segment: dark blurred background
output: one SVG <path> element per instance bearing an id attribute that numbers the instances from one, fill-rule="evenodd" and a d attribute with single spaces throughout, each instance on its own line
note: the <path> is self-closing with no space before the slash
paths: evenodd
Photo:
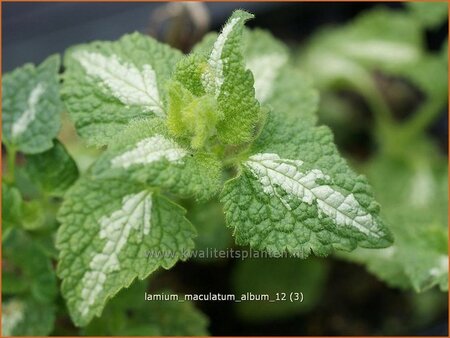
<path id="1" fill-rule="evenodd" d="M 162 3 L 131 3 L 3 3 L 2 19 L 3 71 L 8 71 L 26 62 L 38 63 L 51 53 L 63 53 L 66 48 L 72 45 L 98 39 L 112 40 L 132 31 L 150 32 L 154 35 L 155 31 L 165 27 L 165 23 L 183 10 L 173 8 L 180 4 L 170 5 Z M 190 10 L 191 16 L 199 18 L 195 24 L 199 31 L 218 30 L 234 9 L 240 8 L 248 10 L 256 15 L 256 19 L 250 22 L 248 26 L 257 26 L 271 30 L 275 36 L 289 42 L 299 42 L 320 26 L 326 24 L 343 22 L 350 19 L 363 10 L 375 5 L 371 3 L 296 3 L 268 2 L 262 3 L 246 2 L 234 3 L 218 2 L 204 4 L 204 8 L 197 6 Z M 402 7 L 399 3 L 385 4 L 391 7 Z M 205 9 L 208 14 L 206 20 L 204 14 Z M 164 34 L 158 38 L 168 38 Z M 183 48 L 189 43 L 183 42 Z"/>
<path id="2" fill-rule="evenodd" d="M 248 2 L 232 3 L 221 2 L 189 5 L 157 3 L 2 3 L 3 50 L 2 61 L 3 72 L 7 72 L 26 62 L 38 63 L 52 53 L 62 53 L 69 46 L 94 40 L 112 40 L 132 31 L 142 31 L 185 51 L 189 50 L 207 31 L 219 29 L 235 8 L 247 9 L 256 15 L 256 19 L 249 22 L 248 26 L 265 28 L 290 45 L 296 46 L 303 41 L 313 32 L 325 25 L 342 23 L 350 20 L 362 11 L 374 6 L 387 6 L 401 10 L 403 3 L 289 3 L 277 2 L 255 3 Z M 201 303 L 196 305 L 210 317 L 210 330 L 212 335 L 287 335 L 310 334 L 333 335 L 366 334 L 373 332 L 383 332 L 382 327 L 388 324 L 401 330 L 411 320 L 406 298 L 401 291 L 389 288 L 359 266 L 335 260 L 331 267 L 327 285 L 320 306 L 310 313 L 281 320 L 254 324 L 241 321 L 232 311 L 231 304 L 219 303 Z M 194 290 L 199 293 L 216 292 L 231 292 L 227 277 L 235 264 L 232 260 L 220 265 L 206 265 L 190 262 L 178 264 L 172 272 L 183 286 L 181 290 Z M 401 331 L 411 335 L 447 335 L 447 312 L 443 314 L 422 331 Z M 427 36 L 430 49 L 438 48 L 447 35 L 447 26 Z M 434 132 L 447 141 L 447 114 L 443 114 Z"/>

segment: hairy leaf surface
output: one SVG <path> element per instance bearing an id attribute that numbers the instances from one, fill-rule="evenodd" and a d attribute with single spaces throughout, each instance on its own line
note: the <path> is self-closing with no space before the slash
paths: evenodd
<path id="1" fill-rule="evenodd" d="M 222 194 L 228 226 L 233 227 L 237 244 L 248 244 L 257 249 L 263 249 L 276 253 L 287 252 L 306 258 L 312 251 L 317 255 L 325 256 L 335 249 L 351 250 L 359 246 L 373 248 L 386 247 L 392 242 L 391 235 L 379 216 L 379 206 L 373 198 L 371 190 L 365 178 L 354 173 L 336 151 L 331 133 L 326 127 L 311 128 L 294 127 L 288 118 L 274 114 L 269 120 L 251 155 L 243 164 L 239 176 L 226 183 Z"/>
<path id="2" fill-rule="evenodd" d="M 287 114 L 291 114 L 301 121 L 302 124 L 309 124 L 314 125 L 317 121 L 316 112 L 319 98 L 318 93 L 311 85 L 311 81 L 306 75 L 290 63 L 288 55 L 288 49 L 284 44 L 274 38 L 269 32 L 258 29 L 251 30 L 245 28 L 242 43 L 244 47 L 244 57 L 246 68 L 252 72 L 254 79 L 255 94 L 260 104 L 269 107 L 274 114 L 280 113 Z M 195 47 L 194 52 L 203 53 L 207 50 L 210 49 L 217 37 L 216 33 L 210 33 Z"/>
<path id="3" fill-rule="evenodd" d="M 59 213 L 59 218 L 62 224 L 58 231 L 57 246 L 60 251 L 58 273 L 63 280 L 62 289 L 70 314 L 76 325 L 84 326 L 95 316 L 100 315 L 107 300 L 124 287 L 128 287 L 135 278 L 143 279 L 160 267 L 170 269 L 189 250 L 194 246 L 193 238 L 196 234 L 195 230 L 184 216 L 184 210 L 164 197 L 140 185 L 120 180 L 97 180 L 81 179 L 69 191 Z"/>
<path id="4" fill-rule="evenodd" d="M 220 173 L 221 165 L 213 154 L 202 152 L 196 152 L 181 144 L 170 136 L 163 122 L 158 119 L 154 119 L 136 121 L 117 137 L 115 141 L 94 166 L 92 172 L 95 177 L 118 177 L 169 190 L 170 192 L 183 196 L 195 196 L 199 198 L 207 198 L 216 193 L 220 186 Z"/>
<path id="5" fill-rule="evenodd" d="M 141 117 L 157 116 L 162 118 L 166 117 L 166 96 L 164 88 L 166 82 L 170 77 L 176 62 L 183 56 L 180 52 L 149 37 L 136 33 L 126 35 L 115 42 L 94 42 L 89 44 L 76 46 L 68 50 L 65 57 L 65 65 L 67 69 L 64 75 L 63 98 L 79 133 L 91 144 L 102 145 L 109 143 L 114 136 L 128 124 L 130 120 Z"/>
<path id="6" fill-rule="evenodd" d="M 233 13 L 223 28 L 221 33 L 217 38 L 209 54 L 206 67 L 202 76 L 202 82 L 206 92 L 215 96 L 217 100 L 219 109 L 223 115 L 223 119 L 217 123 L 217 132 L 220 140 L 227 144 L 239 144 L 251 140 L 256 128 L 257 124 L 260 119 L 260 109 L 259 104 L 255 97 L 254 84 L 253 76 L 249 70 L 246 70 L 244 58 L 242 52 L 242 35 L 245 21 L 254 17 L 252 15 L 243 11 L 238 10 Z"/>

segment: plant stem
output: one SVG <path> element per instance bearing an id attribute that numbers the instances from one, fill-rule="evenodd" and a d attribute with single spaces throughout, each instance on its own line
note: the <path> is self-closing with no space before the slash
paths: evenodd
<path id="1" fill-rule="evenodd" d="M 399 126 L 395 121 L 391 110 L 378 90 L 372 82 L 369 86 L 368 82 L 363 88 L 362 86 L 361 91 L 369 107 L 373 114 L 376 126 L 374 133 L 378 140 L 378 144 L 380 145 L 380 152 L 386 153 L 398 151 L 399 147 L 401 148 L 403 143 L 403 137 L 398 131 Z"/>
<path id="2" fill-rule="evenodd" d="M 237 164 L 241 163 L 244 158 L 246 153 L 240 152 L 238 153 L 233 155 L 225 158 L 223 159 L 222 163 L 225 168 L 234 166 Z"/>
<path id="3" fill-rule="evenodd" d="M 419 134 L 423 132 L 433 122 L 437 116 L 441 111 L 441 109 L 444 105 L 444 100 L 435 100 L 431 100 L 417 111 L 415 115 L 413 116 L 407 121 L 402 125 L 403 132 L 408 139 L 414 138 Z"/>
<path id="4" fill-rule="evenodd" d="M 374 91 L 368 95 L 365 95 L 368 103 L 374 115 L 377 126 L 383 128 L 388 126 L 392 126 L 394 124 L 393 115 L 389 107 L 381 96 L 378 92 Z"/>
<path id="5" fill-rule="evenodd" d="M 8 174 L 6 177 L 7 181 L 12 184 L 15 182 L 15 170 L 16 158 L 17 152 L 14 146 L 9 146 L 11 147 L 7 147 L 7 154 Z"/>

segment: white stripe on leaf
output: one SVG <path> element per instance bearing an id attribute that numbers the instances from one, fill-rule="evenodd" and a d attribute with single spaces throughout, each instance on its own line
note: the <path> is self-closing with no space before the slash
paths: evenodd
<path id="1" fill-rule="evenodd" d="M 420 57 L 420 50 L 414 46 L 405 43 L 384 41 L 385 40 L 367 40 L 369 41 L 347 42 L 342 45 L 342 49 L 345 54 L 351 57 L 374 62 L 388 62 L 398 64 L 412 63 L 417 61 Z"/>
<path id="2" fill-rule="evenodd" d="M 89 264 L 89 271 L 85 273 L 81 281 L 82 286 L 81 299 L 78 308 L 82 316 L 86 316 L 89 312 L 91 306 L 97 301 L 98 297 L 102 291 L 105 283 L 110 274 L 121 269 L 119 258 L 119 254 L 128 241 L 132 230 L 136 231 L 138 240 L 142 241 L 144 236 L 150 234 L 151 222 L 152 200 L 152 193 L 148 191 L 143 191 L 139 193 L 125 196 L 122 200 L 122 205 L 121 209 L 114 211 L 108 216 L 104 216 L 99 220 L 100 226 L 99 237 L 105 240 L 103 249 L 95 254 Z"/>
<path id="3" fill-rule="evenodd" d="M 183 158 L 187 153 L 187 151 L 179 147 L 176 143 L 169 139 L 165 138 L 161 135 L 156 135 L 145 139 L 138 142 L 134 148 L 124 153 L 113 158 L 111 162 L 112 167 L 121 167 L 125 169 L 134 164 L 147 164 L 161 160 L 163 158 L 171 162 L 177 162 Z"/>
<path id="4" fill-rule="evenodd" d="M 248 60 L 246 65 L 250 70 L 253 73 L 255 90 L 256 97 L 260 103 L 264 103 L 271 95 L 273 91 L 273 87 L 276 79 L 279 73 L 280 68 L 286 63 L 287 57 L 283 54 L 275 53 L 254 57 Z"/>
<path id="5" fill-rule="evenodd" d="M 22 114 L 17 120 L 13 123 L 11 133 L 12 138 L 16 138 L 25 132 L 31 123 L 36 119 L 37 111 L 37 106 L 41 98 L 45 91 L 45 85 L 39 82 L 33 89 L 30 94 L 28 98 L 26 110 Z"/>
<path id="6" fill-rule="evenodd" d="M 209 57 L 208 62 L 210 69 L 205 72 L 202 77 L 202 82 L 207 92 L 214 93 L 216 98 L 219 96 L 224 79 L 223 69 L 224 61 L 222 58 L 223 49 L 227 41 L 229 35 L 232 31 L 234 26 L 238 23 L 241 18 L 233 18 L 225 25 L 221 33 L 218 37 L 213 46 L 213 48 Z"/>
<path id="7" fill-rule="evenodd" d="M 251 156 L 245 164 L 258 180 L 262 186 L 263 191 L 267 194 L 276 196 L 288 210 L 292 210 L 288 200 L 295 198 L 310 205 L 316 202 L 319 211 L 334 220 L 338 225 L 351 226 L 357 229 L 364 234 L 379 238 L 383 235 L 377 225 L 371 214 L 364 210 L 352 194 L 345 196 L 328 185 L 318 182 L 325 180 L 330 180 L 330 177 L 324 174 L 321 170 L 313 169 L 306 173 L 298 171 L 304 162 L 298 160 L 281 159 L 277 154 L 267 153 L 262 153 Z M 276 189 L 282 189 L 288 196 L 281 196 Z"/>
<path id="8" fill-rule="evenodd" d="M 427 165 L 422 167 L 418 168 L 411 180 L 411 185 L 409 195 L 410 202 L 412 206 L 422 208 L 427 207 L 429 201 L 432 200 L 435 190 L 435 182 L 432 175 L 431 169 Z"/>
<path id="9" fill-rule="evenodd" d="M 89 76 L 99 79 L 103 85 L 107 87 L 117 99 L 126 105 L 143 107 L 145 111 L 150 111 L 163 118 L 165 114 L 159 94 L 155 72 L 151 65 L 145 64 L 140 71 L 135 65 L 121 60 L 117 55 L 105 56 L 99 53 L 84 51 L 79 51 L 74 53 L 74 57 L 83 67 Z"/>

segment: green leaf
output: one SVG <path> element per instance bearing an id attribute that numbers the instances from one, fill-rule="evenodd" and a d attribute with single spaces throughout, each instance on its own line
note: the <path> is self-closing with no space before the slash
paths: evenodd
<path id="1" fill-rule="evenodd" d="M 195 246 L 192 238 L 196 235 L 195 230 L 184 216 L 184 210 L 164 197 L 142 186 L 128 181 L 114 180 L 99 180 L 81 179 L 68 191 L 59 213 L 59 219 L 62 224 L 57 233 L 57 247 L 60 252 L 59 259 L 58 274 L 63 279 L 62 292 L 74 323 L 79 326 L 84 326 L 91 321 L 93 317 L 101 314 L 105 303 L 121 289 L 129 286 L 136 277 L 143 279 L 160 267 L 169 269 L 180 259 L 185 259 L 186 253 Z"/>
<path id="2" fill-rule="evenodd" d="M 351 250 L 359 246 L 371 248 L 377 248 L 389 246 L 392 240 L 390 233 L 379 217 L 379 206 L 373 198 L 371 190 L 365 178 L 354 173 L 339 155 L 334 144 L 332 135 L 328 128 L 296 127 L 289 118 L 279 115 L 272 115 L 267 124 L 250 157 L 241 165 L 239 175 L 225 184 L 222 196 L 228 226 L 232 228 L 237 243 L 242 245 L 249 244 L 254 248 L 275 253 L 287 252 L 305 258 L 313 251 L 316 255 L 325 256 L 334 249 Z"/>
<path id="3" fill-rule="evenodd" d="M 314 76 L 316 84 L 324 86 L 349 82 L 359 87 L 368 86 L 366 82 L 371 80 L 368 71 L 378 70 L 393 71 L 397 69 L 408 69 L 421 59 L 423 53 L 423 39 L 421 30 L 414 19 L 400 11 L 389 10 L 384 8 L 378 8 L 364 13 L 348 24 L 342 27 L 325 29 L 314 35 L 304 53 L 301 65 L 303 69 Z"/>
<path id="4" fill-rule="evenodd" d="M 29 299 L 13 298 L 2 303 L 2 336 L 47 336 L 52 332 L 55 319 L 55 310 L 53 305 L 41 304 Z"/>
<path id="5" fill-rule="evenodd" d="M 286 66 L 281 69 L 277 79 L 273 87 L 273 91 L 271 97 L 266 100 L 265 104 L 271 108 L 273 114 L 278 114 L 289 115 L 296 119 L 300 124 L 314 126 L 317 122 L 317 110 L 319 102 L 319 95 L 317 90 L 313 88 L 311 79 L 306 74 L 291 66 Z"/>
<path id="6" fill-rule="evenodd" d="M 3 203 L 2 212 L 2 227 L 3 235 L 5 238 L 5 233 L 8 228 L 16 227 L 20 225 L 21 221 L 22 207 L 22 197 L 20 191 L 15 187 L 5 182 L 2 182 L 2 205 Z"/>
<path id="7" fill-rule="evenodd" d="M 317 121 L 316 113 L 319 99 L 318 92 L 312 87 L 310 79 L 303 73 L 289 63 L 288 48 L 281 42 L 273 37 L 269 32 L 258 29 L 251 30 L 245 28 L 242 43 L 244 47 L 244 55 L 246 66 L 252 73 L 254 78 L 255 96 L 261 104 L 266 105 L 275 113 L 291 114 L 304 123 L 308 123 L 314 125 Z M 210 32 L 195 48 L 194 53 L 202 53 L 211 48 L 218 35 Z"/>
<path id="8" fill-rule="evenodd" d="M 8 146 L 28 154 L 40 153 L 52 147 L 52 141 L 56 136 L 60 127 L 60 115 L 62 108 L 59 96 L 59 80 L 58 73 L 60 65 L 59 55 L 52 55 L 37 67 L 32 64 L 27 64 L 3 76 L 2 83 L 2 141 Z"/>
<path id="9" fill-rule="evenodd" d="M 31 231 L 37 230 L 41 229 L 46 226 L 47 217 L 47 207 L 42 200 L 30 200 L 32 201 L 27 201 L 23 203 L 23 213 L 22 220 L 21 224 L 24 229 Z"/>
<path id="10" fill-rule="evenodd" d="M 208 336 L 207 328 L 208 322 L 207 318 L 189 301 L 182 302 L 170 301 L 145 301 L 144 296 L 147 289 L 147 283 L 143 282 L 136 282 L 129 288 L 121 291 L 106 307 L 102 317 L 94 320 L 83 330 L 83 334 L 93 336 L 105 335 L 144 336 Z M 169 291 L 164 291 L 163 294 L 174 294 Z M 131 299 L 135 300 L 132 302 L 128 301 Z M 163 293 L 158 290 L 158 294 Z"/>
<path id="11" fill-rule="evenodd" d="M 22 227 L 28 230 L 35 230 L 40 228 L 45 225 L 46 217 L 46 213 L 43 205 L 43 201 L 39 200 L 34 200 L 24 201 L 22 198 L 21 192 L 15 187 L 3 181 L 2 188 L 2 198 L 4 205 L 2 217 L 3 232 L 3 241 L 9 236 L 9 232 L 15 227 Z"/>
<path id="12" fill-rule="evenodd" d="M 211 51 L 215 42 L 217 39 L 219 34 L 216 32 L 210 32 L 206 34 L 205 34 L 203 38 L 193 47 L 192 52 L 193 55 L 208 55 Z"/>
<path id="13" fill-rule="evenodd" d="M 303 261 L 293 258 L 287 258 L 279 259 L 273 258 L 271 259 L 250 259 L 239 261 L 232 275 L 234 292 L 238 295 L 246 295 L 250 293 L 257 295 L 268 294 L 272 300 L 276 300 L 276 294 L 279 293 L 279 301 L 272 302 L 252 301 L 247 300 L 240 303 L 235 304 L 236 310 L 243 319 L 250 321 L 259 321 L 276 320 L 277 318 L 284 319 L 290 316 L 311 311 L 319 302 L 324 289 L 327 275 L 327 266 L 321 261 L 313 259 Z M 291 301 L 291 293 L 294 293 L 292 300 L 299 292 L 303 292 L 303 301 Z M 283 293 L 287 297 L 283 300 Z"/>
<path id="14" fill-rule="evenodd" d="M 239 144 L 250 141 L 253 137 L 256 128 L 261 116 L 259 104 L 255 97 L 253 77 L 250 71 L 246 69 L 244 58 L 242 52 L 242 35 L 245 21 L 254 17 L 253 15 L 237 9 L 229 19 L 214 44 L 209 54 L 207 64 L 202 75 L 202 82 L 206 92 L 212 95 L 217 99 L 218 107 L 224 118 L 217 123 L 217 132 L 220 140 L 226 144 Z"/>
<path id="15" fill-rule="evenodd" d="M 159 119 L 149 119 L 134 122 L 116 137 L 116 141 L 111 145 L 109 150 L 104 153 L 93 167 L 92 174 L 99 178 L 109 178 L 116 177 L 143 183 L 155 187 L 159 187 L 181 196 L 195 196 L 202 199 L 212 196 L 220 188 L 221 166 L 215 155 L 204 152 L 195 152 L 186 147 L 181 145 L 169 135 L 164 123 Z"/>
<path id="16" fill-rule="evenodd" d="M 274 88 L 281 70 L 288 63 L 288 50 L 283 44 L 275 39 L 270 33 L 260 30 L 247 30 L 244 31 L 244 37 L 243 42 L 245 50 L 244 51 L 246 67 L 252 72 L 254 79 L 254 84 L 256 97 L 261 104 L 274 95 Z"/>
<path id="17" fill-rule="evenodd" d="M 2 284 L 2 291 L 6 294 L 27 293 L 35 300 L 41 303 L 52 303 L 57 294 L 56 276 L 51 261 L 40 249 L 35 243 L 34 239 L 21 230 L 15 229 L 3 244 L 3 249 Z"/>
<path id="18" fill-rule="evenodd" d="M 27 156 L 26 161 L 26 170 L 31 181 L 35 183 L 40 189 L 50 196 L 58 197 L 62 197 L 64 193 L 76 180 L 78 176 L 78 169 L 76 163 L 70 156 L 64 146 L 57 140 L 55 140 L 55 144 L 53 148 L 43 153 L 34 155 Z"/>
<path id="19" fill-rule="evenodd" d="M 414 18 L 421 24 L 426 28 L 431 28 L 429 29 L 437 28 L 437 26 L 442 25 L 448 18 L 448 4 L 445 2 L 407 2 L 406 5 Z"/>
<path id="20" fill-rule="evenodd" d="M 379 157 L 370 164 L 369 175 L 373 184 L 378 199 L 386 206 L 383 210 L 383 217 L 390 222 L 392 231 L 396 240 L 393 246 L 382 250 L 373 251 L 358 249 L 351 253 L 342 256 L 348 259 L 365 264 L 369 270 L 382 280 L 392 286 L 407 289 L 412 288 L 416 291 L 423 291 L 437 285 L 444 291 L 448 291 L 448 271 L 447 186 L 447 166 L 444 161 L 440 162 L 432 158 L 433 150 L 425 150 L 416 145 L 416 162 L 407 162 L 386 157 Z M 386 177 L 389 177 L 389 184 L 386 184 Z"/>
<path id="21" fill-rule="evenodd" d="M 301 121 L 302 125 L 307 123 L 314 125 L 317 121 L 316 113 L 318 105 L 318 101 L 319 97 L 317 91 L 312 87 L 311 82 L 304 73 L 289 64 L 288 51 L 287 47 L 275 38 L 268 32 L 260 30 L 246 30 L 244 37 L 246 67 L 251 70 L 255 80 L 255 88 L 256 96 L 261 104 L 264 104 L 270 107 L 274 114 L 291 114 Z"/>
<path id="22" fill-rule="evenodd" d="M 333 50 L 335 46 L 338 52 L 365 65 L 371 65 L 389 67 L 394 67 L 398 65 L 410 64 L 418 60 L 423 52 L 423 44 L 422 33 L 415 21 L 398 11 L 379 8 L 374 10 L 366 12 L 348 25 L 343 28 L 341 32 L 337 32 L 335 37 L 331 36 L 328 38 L 335 41 L 332 46 L 328 46 L 328 50 Z"/>
<path id="23" fill-rule="evenodd" d="M 149 37 L 138 33 L 134 33 L 124 36 L 116 42 L 95 42 L 70 48 L 66 54 L 64 64 L 67 69 L 64 75 L 63 99 L 74 121 L 79 134 L 87 140 L 89 144 L 100 145 L 108 144 L 115 136 L 117 132 L 123 129 L 132 119 L 153 116 L 164 118 L 166 114 L 166 94 L 164 90 L 165 83 L 170 77 L 176 63 L 182 56 L 180 52 Z"/>
<path id="24" fill-rule="evenodd" d="M 200 53 L 194 53 L 188 55 L 180 60 L 177 64 L 172 78 L 173 80 L 182 84 L 189 92 L 198 97 L 205 95 L 206 93 L 205 89 L 203 85 L 202 78 L 203 73 L 208 66 L 208 62 L 207 57 Z M 212 48 L 212 45 L 208 48 Z"/>

